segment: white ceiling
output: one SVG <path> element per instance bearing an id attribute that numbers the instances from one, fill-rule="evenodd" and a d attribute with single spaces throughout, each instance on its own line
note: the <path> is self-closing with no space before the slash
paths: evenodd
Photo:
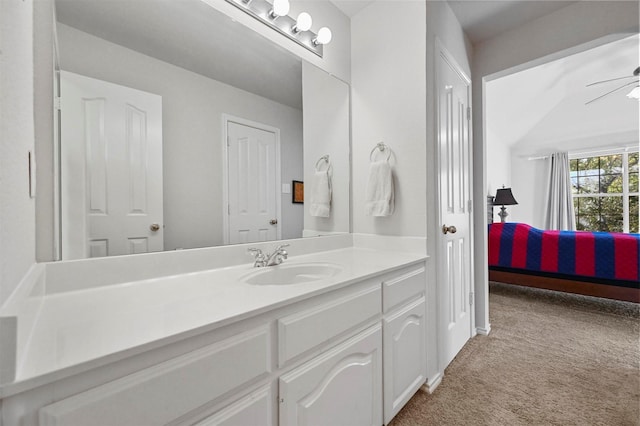
<path id="1" fill-rule="evenodd" d="M 496 1 L 478 0 L 447 0 L 450 6 L 470 40 L 475 44 L 494 37 L 504 32 L 517 27 L 527 22 L 542 17 L 577 1 L 545 0 L 538 1 L 520 0 L 500 0 Z"/>
<path id="2" fill-rule="evenodd" d="M 365 7 L 375 0 L 328 0 L 332 3 L 337 7 L 347 16 L 351 18 L 352 17 Z"/>
<path id="3" fill-rule="evenodd" d="M 301 60 L 253 31 L 243 26 L 199 0 L 56 0 L 56 10 L 58 21 L 109 41 L 161 60 L 295 108 L 302 108 Z"/>
<path id="4" fill-rule="evenodd" d="M 474 44 L 494 37 L 501 33 L 517 27 L 527 22 L 541 17 L 576 2 L 576 0 L 571 1 L 559 0 L 540 0 L 536 1 L 526 0 L 427 0 L 431 1 L 447 1 L 467 35 Z M 335 5 L 347 16 L 352 17 L 368 5 L 374 0 L 329 0 Z M 417 0 L 404 0 L 408 2 Z"/>
<path id="5" fill-rule="evenodd" d="M 637 140 L 640 129 L 640 103 L 636 100 L 627 98 L 626 94 L 632 90 L 633 84 L 588 105 L 585 103 L 628 82 L 638 81 L 631 76 L 640 63 L 640 35 L 635 35 L 489 82 L 486 89 L 487 129 L 488 143 L 497 142 L 528 153 L 544 153 L 550 149 L 574 141 L 584 141 L 588 144 L 604 144 L 619 136 Z M 613 81 L 586 87 L 591 83 L 625 76 L 622 80 Z"/>

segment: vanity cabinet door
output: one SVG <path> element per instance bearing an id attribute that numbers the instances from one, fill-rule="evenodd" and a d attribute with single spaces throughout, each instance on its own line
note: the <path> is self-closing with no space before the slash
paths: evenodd
<path id="1" fill-rule="evenodd" d="M 426 338 L 425 315 L 425 299 L 424 296 L 385 316 L 383 320 L 384 352 L 384 419 L 386 425 L 426 381 Z"/>
<path id="2" fill-rule="evenodd" d="M 279 380 L 280 409 L 279 416 L 281 425 L 380 425 L 382 420 L 382 336 L 380 324 L 376 324 L 339 345 L 284 375 Z"/>

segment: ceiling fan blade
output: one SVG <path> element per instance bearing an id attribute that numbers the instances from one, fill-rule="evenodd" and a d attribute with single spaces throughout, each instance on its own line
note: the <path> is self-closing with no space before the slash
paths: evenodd
<path id="1" fill-rule="evenodd" d="M 585 105 L 587 105 L 604 97 L 622 89 L 629 86 L 637 84 L 639 80 L 637 80 L 632 82 L 626 83 L 621 86 L 591 100 L 585 103 Z"/>
<path id="2" fill-rule="evenodd" d="M 634 78 L 637 76 L 633 75 L 629 75 L 631 76 L 628 76 L 616 78 L 605 80 L 603 80 L 596 82 L 591 83 L 586 85 L 586 87 L 590 87 L 591 86 L 600 84 L 613 81 L 620 80 L 628 78 Z"/>

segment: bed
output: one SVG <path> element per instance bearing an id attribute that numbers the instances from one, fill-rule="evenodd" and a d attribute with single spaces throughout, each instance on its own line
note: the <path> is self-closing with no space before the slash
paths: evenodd
<path id="1" fill-rule="evenodd" d="M 575 231 L 549 231 L 537 229 L 522 223 L 489 223 L 488 245 L 489 280 L 493 281 L 574 293 L 640 303 L 640 234 Z"/>

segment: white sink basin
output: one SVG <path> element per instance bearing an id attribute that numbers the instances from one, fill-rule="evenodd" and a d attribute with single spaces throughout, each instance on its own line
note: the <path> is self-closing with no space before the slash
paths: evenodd
<path id="1" fill-rule="evenodd" d="M 286 264 L 276 265 L 278 266 L 265 267 L 244 277 L 243 281 L 248 284 L 255 285 L 289 285 L 313 282 L 333 277 L 342 271 L 342 267 L 336 264 L 326 263 Z"/>

